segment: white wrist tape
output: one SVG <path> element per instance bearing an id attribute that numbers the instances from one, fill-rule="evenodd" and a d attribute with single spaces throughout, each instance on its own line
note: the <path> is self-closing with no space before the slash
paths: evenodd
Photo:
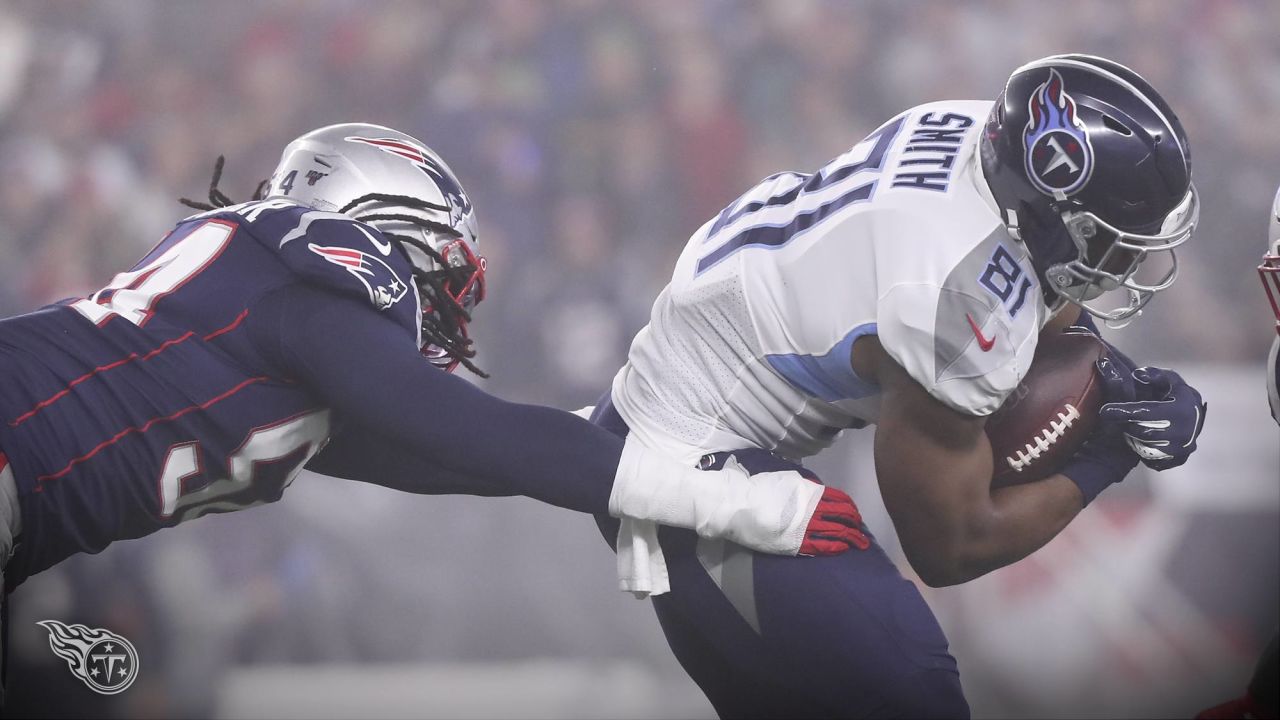
<path id="1" fill-rule="evenodd" d="M 610 497 L 609 512 L 613 517 L 626 517 L 694 530 L 702 537 L 727 539 L 754 550 L 773 554 L 794 555 L 799 552 L 810 519 L 822 495 L 823 487 L 792 471 L 749 474 L 731 459 L 720 471 L 700 471 L 645 448 L 630 435 L 626 441 Z"/>

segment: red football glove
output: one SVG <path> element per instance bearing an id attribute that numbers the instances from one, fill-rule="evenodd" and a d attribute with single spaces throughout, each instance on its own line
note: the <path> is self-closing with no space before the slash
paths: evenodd
<path id="1" fill-rule="evenodd" d="M 826 487 L 809 523 L 799 553 L 803 556 L 820 556 L 841 554 L 852 546 L 864 551 L 870 547 L 870 541 L 861 528 L 862 519 L 856 505 L 846 493 L 836 488 Z"/>

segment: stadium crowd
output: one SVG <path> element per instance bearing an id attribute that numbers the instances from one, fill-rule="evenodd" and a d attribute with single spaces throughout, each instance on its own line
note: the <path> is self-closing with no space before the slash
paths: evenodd
<path id="1" fill-rule="evenodd" d="M 186 213 L 177 197 L 204 197 L 216 156 L 227 157 L 222 190 L 246 200 L 290 138 L 321 124 L 357 120 L 386 124 L 419 136 L 450 162 L 474 200 L 489 266 L 489 293 L 474 326 L 488 390 L 507 397 L 568 407 L 588 404 L 608 384 L 689 234 L 760 177 L 784 169 L 813 170 L 902 108 L 934 98 L 993 98 L 1012 67 L 1051 52 L 1081 50 L 1114 57 L 1143 72 L 1179 112 L 1189 132 L 1204 207 L 1198 235 L 1182 254 L 1179 284 L 1117 340 L 1154 360 L 1256 362 L 1265 352 L 1267 320 L 1252 273 L 1263 241 L 1262 216 L 1278 181 L 1280 96 L 1280 4 L 1259 0 L 1042 3 L 675 0 L 520 0 L 412 2 L 290 1 L 237 6 L 197 2 L 0 0 L 0 314 L 10 315 L 94 290 L 128 267 Z M 343 630 L 352 596 L 337 579 L 353 574 L 396 613 L 434 604 L 449 613 L 449 590 L 368 568 L 340 537 L 257 524 L 251 514 L 230 521 L 241 535 L 160 550 L 166 536 L 105 568 L 82 560 L 69 564 L 63 580 L 91 616 L 115 623 L 152 657 L 175 658 L 183 641 L 226 646 L 149 689 L 156 713 L 201 712 L 213 699 L 203 683 L 224 663 L 275 660 L 392 660 L 462 652 L 437 623 L 431 654 L 416 635 L 374 625 Z M 532 590 L 521 601 L 546 607 L 545 653 L 588 652 L 591 640 L 564 640 L 567 593 Z M 204 586 L 232 592 L 223 617 L 206 619 L 205 634 L 181 614 L 182 595 Z M 470 548 L 498 563 L 502 548 L 478 532 Z M 183 588 L 147 580 L 162 573 L 191 579 Z M 154 589 L 139 605 L 134 587 Z"/>

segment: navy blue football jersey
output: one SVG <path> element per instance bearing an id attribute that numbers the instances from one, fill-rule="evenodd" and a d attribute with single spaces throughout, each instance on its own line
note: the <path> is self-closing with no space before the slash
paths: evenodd
<path id="1" fill-rule="evenodd" d="M 416 350 L 421 343 L 421 306 L 407 255 L 375 229 L 342 215 L 313 210 L 285 199 L 232 206 L 185 219 L 131 270 L 94 295 L 0 322 L 0 452 L 6 454 L 17 478 L 22 524 L 20 539 L 4 573 L 8 589 L 75 552 L 98 552 L 113 540 L 137 537 L 208 513 L 232 511 L 276 500 L 305 464 L 327 442 L 336 420 L 312 387 L 299 382 L 246 331 L 262 297 L 302 284 L 349 308 L 354 300 L 403 331 L 403 344 Z M 326 313 L 326 302 L 314 302 L 314 313 Z"/>

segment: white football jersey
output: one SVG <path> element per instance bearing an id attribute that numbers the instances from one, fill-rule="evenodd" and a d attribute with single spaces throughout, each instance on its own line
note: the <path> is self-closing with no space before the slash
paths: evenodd
<path id="1" fill-rule="evenodd" d="M 612 396 L 619 413 L 643 442 L 691 461 L 708 451 L 760 446 L 792 459 L 811 455 L 830 445 L 843 429 L 876 422 L 880 388 L 855 374 L 850 363 L 853 343 L 863 335 L 877 335 L 888 353 L 935 398 L 961 412 L 981 416 L 995 411 L 1027 372 L 1041 328 L 1051 316 L 1024 246 L 1009 236 L 982 177 L 977 155 L 979 137 L 992 102 L 950 101 L 920 105 L 898 116 L 814 174 L 780 173 L 758 184 L 693 234 L 678 261 L 671 281 L 656 299 L 649 324 L 634 339 L 627 363 L 614 378 Z"/>

